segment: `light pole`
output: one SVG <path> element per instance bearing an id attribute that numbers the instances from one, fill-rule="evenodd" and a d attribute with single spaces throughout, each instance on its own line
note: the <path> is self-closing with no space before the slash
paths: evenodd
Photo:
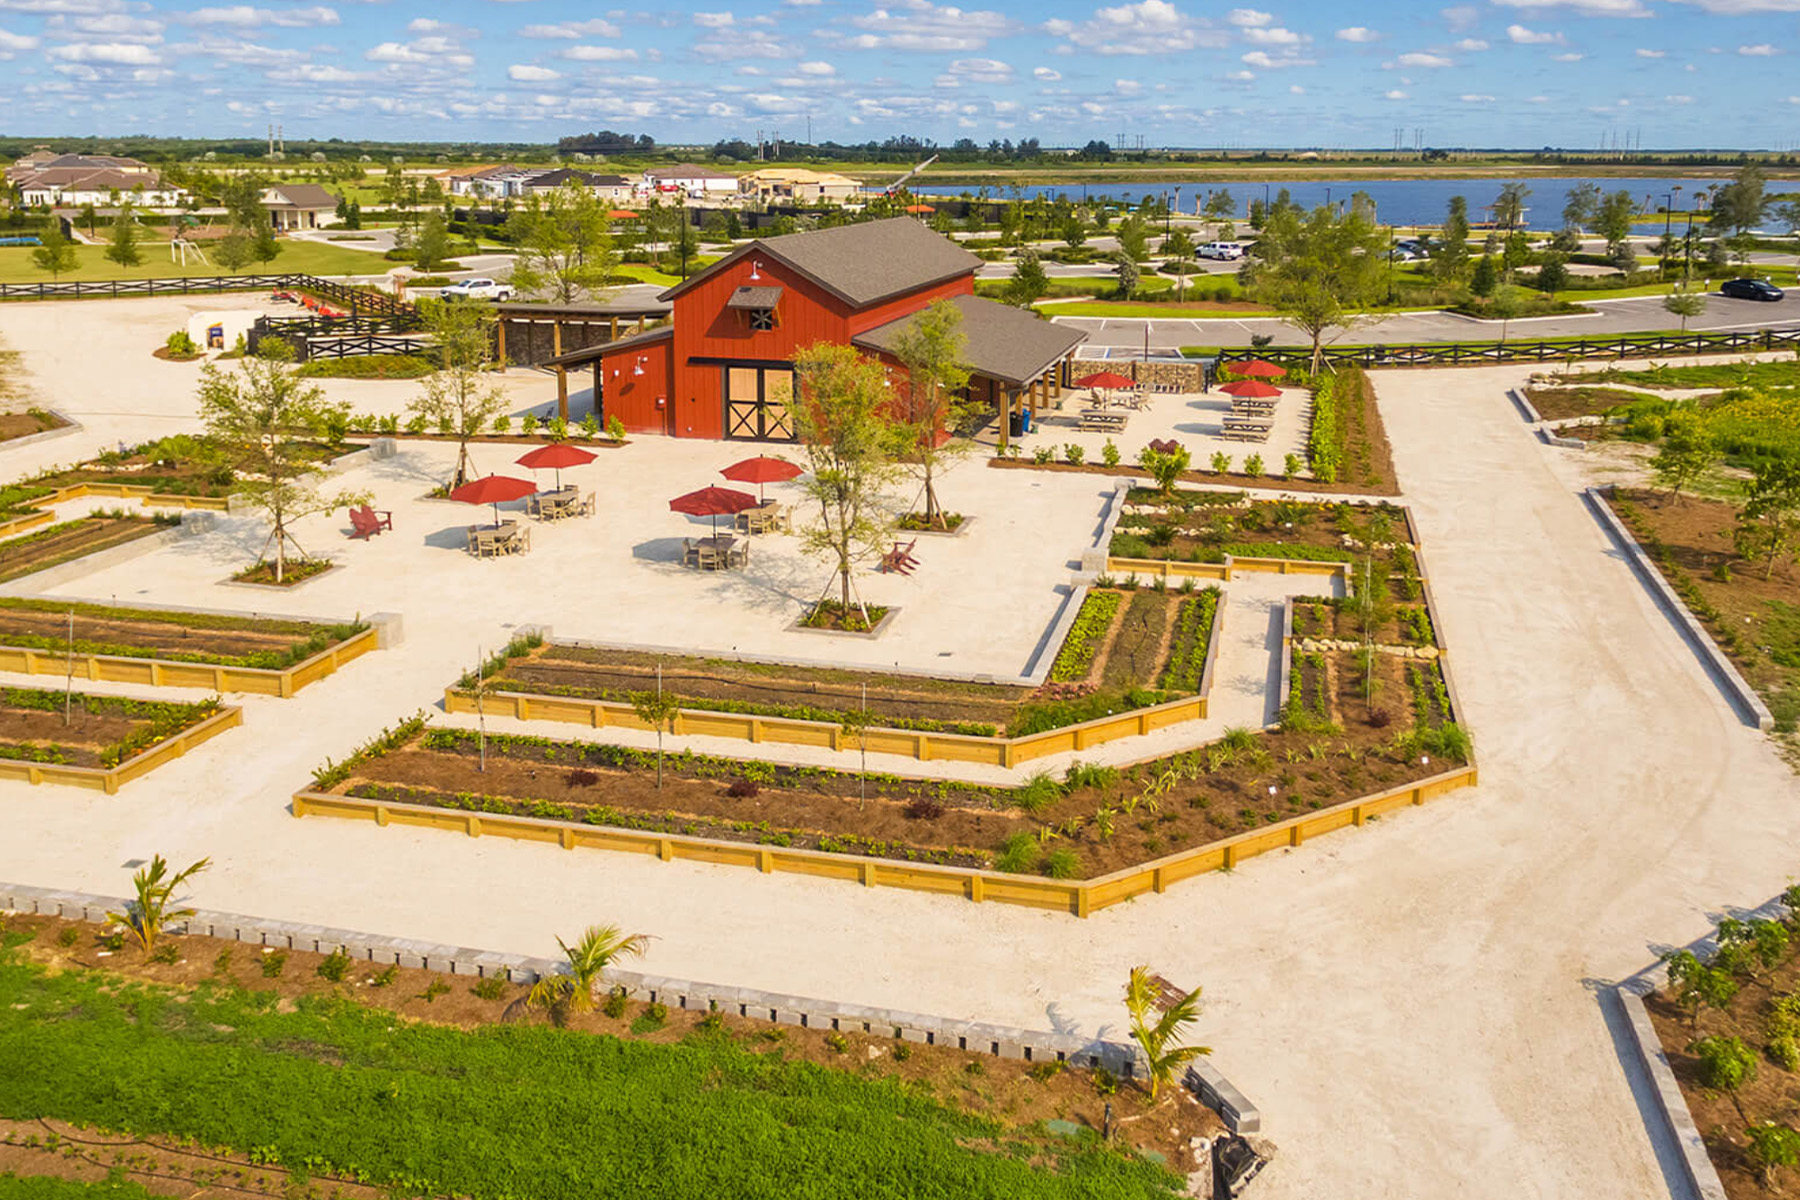
<path id="1" fill-rule="evenodd" d="M 1670 193 L 1665 193 L 1665 234 L 1662 243 L 1662 259 L 1659 270 L 1666 277 L 1668 251 L 1671 241 L 1672 210 L 1674 201 L 1674 192 L 1679 191 L 1679 186 L 1675 185 Z"/>

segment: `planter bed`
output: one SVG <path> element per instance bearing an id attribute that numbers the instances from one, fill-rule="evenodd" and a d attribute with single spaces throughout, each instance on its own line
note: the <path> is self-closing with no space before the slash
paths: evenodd
<path id="1" fill-rule="evenodd" d="M 1731 534 L 1736 525 L 1736 505 L 1689 496 L 1678 499 L 1644 489 L 1616 489 L 1610 498 L 1613 510 L 1693 614 L 1770 709 L 1779 730 L 1791 731 L 1800 712 L 1800 568 L 1788 557 L 1777 562 L 1771 577 L 1765 579 L 1763 563 L 1748 563 L 1733 552 Z"/>
<path id="2" fill-rule="evenodd" d="M 67 426 L 69 422 L 55 414 L 43 409 L 34 408 L 23 411 L 0 413 L 0 443 Z"/>
<path id="3" fill-rule="evenodd" d="M 122 1162 L 103 1149 L 96 1177 L 152 1166 L 215 1191 L 278 1192 L 303 1170 L 313 1194 L 371 1200 L 395 1190 L 457 1196 L 605 1194 L 621 1179 L 655 1179 L 680 1196 L 715 1192 L 721 1166 L 770 1195 L 886 1194 L 897 1177 L 933 1178 L 966 1195 L 1140 1199 L 1179 1197 L 1194 1160 L 1189 1140 L 1222 1134 L 1219 1117 L 1177 1083 L 1151 1102 L 1133 1082 L 1103 1094 L 1089 1071 L 1008 1058 L 857 1031 L 835 1031 L 600 996 L 592 1010 L 571 1012 L 561 1029 L 537 1013 L 518 1019 L 527 985 L 250 945 L 206 936 L 165 936 L 167 962 L 113 944 L 104 925 L 22 914 L 8 918 L 0 990 L 21 1001 L 0 1011 L 0 1042 L 28 1055 L 32 1068 L 0 1078 L 0 1105 L 31 1122 L 0 1122 L 1 1152 L 22 1155 L 35 1134 L 42 1167 L 16 1166 L 21 1173 L 66 1174 L 69 1142 L 133 1140 Z M 178 1098 L 171 1105 L 119 1107 L 115 1092 L 151 1088 Z M 591 1092 L 598 1077 L 610 1084 L 571 1110 L 565 1097 Z M 1095 1136 L 1111 1106 L 1113 1147 Z M 47 1147 L 45 1133 L 74 1125 L 77 1133 Z M 388 1105 L 382 1121 L 365 1120 L 370 1104 Z"/>
<path id="4" fill-rule="evenodd" d="M 1364 634 L 1350 605 L 1334 598 L 1301 598 L 1292 601 L 1292 632 L 1295 639 L 1361 640 Z M 1396 604 L 1391 617 L 1375 631 L 1375 642 L 1379 645 L 1419 648 L 1435 644 L 1429 616 L 1423 604 Z"/>
<path id="5" fill-rule="evenodd" d="M 41 689 L 0 688 L 0 759 L 107 769 L 212 715 L 218 708 L 216 702 L 185 704 L 75 693 L 70 699 L 70 723 L 64 724 L 64 692 Z"/>
<path id="6" fill-rule="evenodd" d="M 0 645 L 60 655 L 69 647 L 69 612 L 74 611 L 74 648 L 76 655 L 95 655 L 282 671 L 349 640 L 367 628 L 360 623 L 338 624 L 125 608 L 37 599 L 0 598 Z"/>
<path id="7" fill-rule="evenodd" d="M 1148 489 L 1132 489 L 1108 550 L 1116 558 L 1222 563 L 1226 556 L 1345 563 L 1372 554 L 1379 569 L 1399 558 L 1401 568 L 1409 561 L 1412 536 L 1406 511 L 1394 505 L 1360 505 L 1289 501 L 1247 500 L 1241 493 L 1178 491 L 1168 498 Z"/>
<path id="8" fill-rule="evenodd" d="M 1577 417 L 1603 415 L 1623 405 L 1648 399 L 1643 393 L 1621 389 L 1595 386 L 1555 387 L 1537 385 L 1524 388 L 1524 394 L 1543 420 L 1552 421 Z"/>
<path id="9" fill-rule="evenodd" d="M 333 561 L 323 558 L 292 560 L 284 562 L 281 577 L 277 579 L 275 562 L 261 561 L 232 575 L 228 582 L 281 589 L 296 587 L 333 569 Z"/>
<path id="10" fill-rule="evenodd" d="M 31 479 L 24 486 L 52 491 L 84 484 L 149 488 L 154 495 L 224 499 L 235 487 L 235 476 L 228 468 L 187 459 L 151 459 L 147 453 L 153 443 L 121 454 L 108 454 L 72 468 L 53 472 Z M 307 458 L 322 465 L 345 451 L 346 447 L 321 441 L 304 442 Z"/>
<path id="11" fill-rule="evenodd" d="M 1768 958 L 1760 957 L 1751 945 L 1705 950 L 1688 959 L 1679 951 L 1671 959 L 1670 983 L 1644 997 L 1644 1005 L 1711 1162 L 1731 1200 L 1760 1200 L 1793 1192 L 1800 1179 L 1800 1165 L 1777 1165 L 1766 1180 L 1752 1154 L 1749 1131 L 1768 1122 L 1794 1129 L 1800 1109 L 1800 1000 L 1800 928 L 1791 905 L 1800 901 L 1800 889 L 1790 888 L 1777 915 L 1766 918 L 1765 934 L 1780 929 L 1787 937 L 1771 937 Z M 1717 1061 L 1705 1052 L 1729 1047 L 1738 1054 L 1745 1074 L 1738 1082 L 1712 1072 Z M 1701 968 L 1711 1001 L 1701 1002 L 1676 980 L 1683 966 Z"/>
<path id="12" fill-rule="evenodd" d="M 1432 732 L 1425 753 L 1437 762 L 1422 764 L 1418 739 L 1410 738 L 1409 697 L 1399 657 L 1377 655 L 1380 684 L 1374 707 L 1393 713 L 1380 728 L 1372 724 L 1349 653 L 1326 654 L 1333 683 L 1328 712 L 1343 725 L 1264 732 L 1238 731 L 1219 744 L 1120 770 L 1074 767 L 1060 780 L 1041 773 L 1017 789 L 870 774 L 865 804 L 858 774 L 687 754 L 666 755 L 667 785 L 655 788 L 655 752 L 594 743 L 489 735 L 487 772 L 478 771 L 478 735 L 469 730 L 422 730 L 412 722 L 341 764 L 329 764 L 314 776 L 320 789 L 376 802 L 495 813 L 715 840 L 733 840 L 908 862 L 985 867 L 1031 875 L 1087 879 L 1440 773 L 1448 766 Z"/>
<path id="13" fill-rule="evenodd" d="M 113 512 L 94 514 L 54 525 L 0 542 L 0 582 L 6 582 L 148 536 L 180 523 L 179 518 L 162 515 L 143 517 Z"/>

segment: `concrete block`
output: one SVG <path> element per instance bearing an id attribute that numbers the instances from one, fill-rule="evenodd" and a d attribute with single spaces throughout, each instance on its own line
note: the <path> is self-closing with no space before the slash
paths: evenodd
<path id="1" fill-rule="evenodd" d="M 376 631 L 378 649 L 394 649 L 404 643 L 404 622 L 401 614 L 390 612 L 378 612 L 368 617 L 368 622 Z"/>
<path id="2" fill-rule="evenodd" d="M 1025 1046 L 1020 1042 L 1008 1040 L 998 1040 L 997 1045 L 997 1055 L 1002 1058 L 1023 1060 L 1026 1056 Z"/>
<path id="3" fill-rule="evenodd" d="M 394 458 L 398 453 L 399 449 L 397 439 L 390 437 L 373 439 L 368 448 L 369 458 L 378 461 Z"/>
<path id="4" fill-rule="evenodd" d="M 404 968 L 423 968 L 427 963 L 423 956 L 407 951 L 399 951 L 396 956 L 397 964 Z"/>
<path id="5" fill-rule="evenodd" d="M 793 1009 L 779 1008 L 774 1010 L 773 1017 L 774 1022 L 781 1025 L 794 1026 L 804 1026 L 808 1024 L 805 1013 Z"/>
<path id="6" fill-rule="evenodd" d="M 216 527 L 217 519 L 216 512 L 209 510 L 187 510 L 182 514 L 180 530 L 184 536 L 192 536 L 210 532 Z"/>
<path id="7" fill-rule="evenodd" d="M 226 509 L 227 513 L 234 516 L 243 515 L 252 511 L 254 507 L 251 503 L 249 497 L 242 493 L 233 493 L 228 496 Z"/>
<path id="8" fill-rule="evenodd" d="M 470 976 L 478 976 L 482 974 L 480 964 L 471 957 L 467 958 L 459 957 L 448 961 L 447 965 L 449 973 L 453 975 Z"/>
<path id="9" fill-rule="evenodd" d="M 923 1044 L 930 1042 L 930 1034 L 925 1030 L 910 1026 L 901 1026 L 898 1031 L 899 1039 L 903 1041 Z"/>

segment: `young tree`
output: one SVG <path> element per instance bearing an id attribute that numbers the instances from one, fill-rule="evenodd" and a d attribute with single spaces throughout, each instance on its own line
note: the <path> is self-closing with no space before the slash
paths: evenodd
<path id="1" fill-rule="evenodd" d="M 200 415 L 208 433 L 223 446 L 242 475 L 235 488 L 268 517 L 272 527 L 259 561 L 273 548 L 275 582 L 283 581 L 289 545 L 302 562 L 308 557 L 290 533 L 290 525 L 308 515 L 329 511 L 359 499 L 352 494 L 322 495 L 317 486 L 324 473 L 308 455 L 299 439 L 309 433 L 323 433 L 332 420 L 342 418 L 349 406 L 328 402 L 321 387 L 299 377 L 291 368 L 291 354 L 283 341 L 264 341 L 259 354 L 238 359 L 235 371 L 226 372 L 213 362 L 203 367 L 199 389 Z"/>
<path id="2" fill-rule="evenodd" d="M 61 273 L 75 269 L 78 264 L 78 257 L 76 247 L 63 233 L 61 220 L 53 215 L 46 220 L 39 236 L 39 245 L 30 252 L 33 263 L 38 269 L 51 273 L 54 281 Z"/>
<path id="3" fill-rule="evenodd" d="M 897 338 L 893 351 L 908 375 L 899 415 L 902 453 L 922 482 L 926 527 L 949 528 L 935 490 L 936 478 L 955 459 L 966 453 L 971 443 L 951 436 L 969 407 L 960 397 L 969 380 L 969 371 L 962 365 L 967 346 L 960 310 L 951 301 L 939 299 L 912 319 Z"/>
<path id="4" fill-rule="evenodd" d="M 1745 1135 L 1749 1143 L 1747 1150 L 1748 1157 L 1757 1168 L 1761 1184 L 1771 1192 L 1779 1192 L 1776 1173 L 1778 1167 L 1800 1164 L 1800 1131 L 1770 1121 L 1746 1129 Z"/>
<path id="5" fill-rule="evenodd" d="M 1161 492 L 1166 496 L 1172 495 L 1176 484 L 1191 464 L 1191 456 L 1187 448 L 1178 444 L 1173 451 L 1163 451 L 1147 445 L 1140 451 L 1138 459 L 1139 465 L 1150 474 Z"/>
<path id="6" fill-rule="evenodd" d="M 832 562 L 842 618 L 848 623 L 855 598 L 854 577 L 859 560 L 875 552 L 893 524 L 883 506 L 883 489 L 896 477 L 889 451 L 895 440 L 887 412 L 892 402 L 882 367 L 846 344 L 821 342 L 799 350 L 794 359 L 799 394 L 793 414 L 796 431 L 812 471 L 802 484 L 809 499 L 818 505 L 818 523 L 803 530 L 803 550 Z"/>
<path id="7" fill-rule="evenodd" d="M 1183 1030 L 1198 1019 L 1201 988 L 1196 989 L 1170 1002 L 1164 1000 L 1159 986 L 1153 981 L 1147 964 L 1131 968 L 1125 991 L 1125 1002 L 1129 1018 L 1131 1036 L 1146 1057 L 1149 1076 L 1149 1099 L 1154 1102 L 1162 1085 L 1173 1082 L 1179 1069 L 1198 1057 L 1212 1053 L 1210 1047 L 1182 1045 Z"/>
<path id="8" fill-rule="evenodd" d="M 259 211 L 249 229 L 249 252 L 251 259 L 259 264 L 266 264 L 273 261 L 281 251 L 270 216 L 265 212 Z"/>
<path id="9" fill-rule="evenodd" d="M 423 392 L 409 403 L 409 410 L 426 418 L 429 425 L 440 428 L 446 421 L 458 444 L 458 459 L 447 489 L 460 487 L 472 476 L 469 442 L 508 406 L 505 393 L 489 374 L 499 365 L 495 358 L 497 318 L 490 308 L 477 304 L 428 299 L 421 302 L 418 309 L 428 332 L 435 338 L 440 369 L 422 380 Z"/>
<path id="10" fill-rule="evenodd" d="M 1595 222 L 1599 213 L 1601 193 L 1598 184 L 1591 181 L 1585 181 L 1569 189 L 1562 215 L 1564 228 L 1579 233 Z"/>
<path id="11" fill-rule="evenodd" d="M 1516 270 L 1530 261 L 1531 248 L 1528 236 L 1521 230 L 1508 235 L 1502 245 L 1500 258 L 1503 278 L 1507 283 L 1511 283 Z"/>
<path id="12" fill-rule="evenodd" d="M 1118 294 L 1120 299 L 1129 300 L 1134 296 L 1140 287 L 1141 277 L 1138 265 L 1128 253 L 1120 252 L 1115 256 L 1117 261 Z"/>
<path id="13" fill-rule="evenodd" d="M 123 913 L 107 913 L 108 920 L 121 924 L 147 955 L 154 950 L 156 940 L 168 923 L 193 915 L 194 909 L 171 907 L 174 892 L 192 877 L 208 868 L 211 860 L 204 858 L 172 876 L 168 875 L 169 865 L 159 853 L 147 868 L 140 868 L 133 876 L 134 897 Z"/>
<path id="14" fill-rule="evenodd" d="M 1493 206 L 1494 221 L 1497 226 L 1509 232 L 1518 228 L 1523 222 L 1526 209 L 1525 202 L 1532 190 L 1524 183 L 1515 181 L 1504 184 Z"/>
<path id="15" fill-rule="evenodd" d="M 1616 258 L 1621 257 L 1621 250 L 1630 253 L 1629 241 L 1637 205 L 1628 191 L 1620 190 L 1606 196 L 1601 200 L 1596 217 L 1596 231 L 1606 239 L 1609 253 Z"/>
<path id="16" fill-rule="evenodd" d="M 674 693 L 663 691 L 660 685 L 660 671 L 659 667 L 659 685 L 656 691 L 631 692 L 629 698 L 635 715 L 655 730 L 657 741 L 657 787 L 660 791 L 663 784 L 663 740 L 665 732 L 672 732 L 674 720 L 681 708 L 680 697 Z"/>
<path id="17" fill-rule="evenodd" d="M 527 1007 L 546 1009 L 557 1025 L 565 1023 L 570 1013 L 590 1011 L 594 1004 L 594 991 L 602 979 L 605 968 L 615 960 L 639 957 L 648 949 L 649 937 L 642 934 L 626 934 L 615 925 L 589 926 L 575 946 L 557 939 L 567 961 L 567 972 L 540 977 L 527 995 Z"/>
<path id="18" fill-rule="evenodd" d="M 1696 1027 L 1700 1009 L 1704 1007 L 1725 1008 L 1738 992 L 1738 984 L 1729 973 L 1701 961 L 1691 950 L 1671 951 L 1664 955 L 1668 980 L 1678 1006 L 1689 1010 L 1690 1029 Z"/>
<path id="19" fill-rule="evenodd" d="M 106 258 L 122 267 L 128 268 L 138 266 L 143 259 L 138 245 L 139 239 L 138 225 L 131 205 L 125 204 L 114 219 L 108 244 L 104 252 Z"/>
<path id="20" fill-rule="evenodd" d="M 1310 338 L 1312 353 L 1311 370 L 1319 371 L 1325 333 L 1334 328 L 1349 328 L 1364 318 L 1356 310 L 1375 301 L 1384 283 L 1385 238 L 1356 211 L 1340 216 L 1325 205 L 1303 216 L 1296 210 L 1285 210 L 1272 216 L 1256 246 L 1247 272 L 1254 296 L 1279 312 L 1283 320 Z"/>
<path id="21" fill-rule="evenodd" d="M 1440 244 L 1432 261 L 1432 269 L 1440 284 L 1453 287 L 1461 282 L 1467 273 L 1470 256 L 1467 243 L 1470 234 L 1466 198 L 1461 195 L 1450 198 Z"/>
<path id="22" fill-rule="evenodd" d="M 1499 284 L 1500 273 L 1494 258 L 1488 254 L 1484 254 L 1476 261 L 1470 284 L 1470 290 L 1476 297 L 1485 298 L 1492 296 Z"/>
<path id="23" fill-rule="evenodd" d="M 1666 421 L 1662 447 L 1650 464 L 1658 482 L 1669 488 L 1672 497 L 1679 498 L 1682 492 L 1691 488 L 1720 457 L 1704 420 L 1693 414 L 1680 414 Z"/>
<path id="24" fill-rule="evenodd" d="M 1711 205 L 1710 227 L 1717 234 L 1745 232 L 1759 223 L 1768 204 L 1765 189 L 1766 175 L 1756 164 L 1747 164 L 1738 171 L 1731 182 L 1718 188 Z"/>
<path id="25" fill-rule="evenodd" d="M 1060 233 L 1066 245 L 1072 249 L 1079 249 L 1087 241 L 1087 227 L 1078 214 L 1071 214 L 1062 221 Z"/>
<path id="26" fill-rule="evenodd" d="M 1502 329 L 1499 341 L 1503 343 L 1506 339 L 1510 321 L 1517 317 L 1522 307 L 1520 289 L 1508 283 L 1503 283 L 1497 288 L 1487 304 L 1487 312 L 1490 319 L 1496 317 L 1502 321 Z"/>
<path id="27" fill-rule="evenodd" d="M 1746 489 L 1746 502 L 1738 515 L 1738 525 L 1734 533 L 1734 545 L 1740 555 L 1752 561 L 1759 559 L 1765 561 L 1765 579 L 1771 577 L 1775 565 L 1782 556 L 1795 557 L 1800 550 L 1800 460 L 1772 458 L 1757 461 L 1752 468 L 1752 478 Z"/>
<path id="28" fill-rule="evenodd" d="M 1161 248 L 1163 255 L 1175 264 L 1178 272 L 1177 277 L 1178 302 L 1185 297 L 1185 282 L 1189 267 L 1196 261 L 1197 249 L 1190 234 L 1184 229 L 1175 229 L 1164 241 Z"/>
<path id="29" fill-rule="evenodd" d="M 82 206 L 79 213 L 78 222 L 86 227 L 90 237 L 97 237 L 98 222 L 99 218 L 96 206 L 90 202 Z"/>
<path id="30" fill-rule="evenodd" d="M 1537 278 L 1537 290 L 1547 298 L 1554 299 L 1555 293 L 1567 286 L 1569 276 L 1567 268 L 1561 256 L 1557 254 L 1551 254 L 1545 258 Z"/>
<path id="31" fill-rule="evenodd" d="M 1148 229 L 1142 217 L 1135 214 L 1121 221 L 1116 235 L 1121 251 L 1135 262 L 1142 262 L 1148 260 Z"/>
<path id="32" fill-rule="evenodd" d="M 219 264 L 235 274 L 239 272 L 253 260 L 251 238 L 241 230 L 233 229 L 216 243 L 213 255 Z"/>
<path id="33" fill-rule="evenodd" d="M 1689 319 L 1702 315 L 1706 310 L 1708 299 L 1706 291 L 1691 289 L 1686 282 L 1677 285 L 1662 301 L 1665 311 L 1680 318 L 1682 331 L 1685 332 Z"/>
<path id="34" fill-rule="evenodd" d="M 449 259 L 449 237 L 445 221 L 441 213 L 433 211 L 424 219 L 414 243 L 414 264 L 419 271 L 432 271 Z"/>
<path id="35" fill-rule="evenodd" d="M 1014 275 L 1007 285 L 1004 296 L 1005 302 L 1012 306 L 1029 309 L 1049 290 L 1049 281 L 1035 250 L 1028 247 L 1019 252 L 1016 261 Z"/>
<path id="36" fill-rule="evenodd" d="M 531 197 L 525 208 L 514 211 L 510 223 L 519 252 L 511 278 L 522 293 L 543 293 L 556 303 L 571 304 L 601 293 L 617 263 L 606 210 L 592 192 L 570 181 L 547 197 Z M 682 210 L 655 207 L 645 213 L 652 223 L 668 225 L 667 216 L 672 214 L 678 228 L 671 229 L 675 236 L 687 231 Z"/>

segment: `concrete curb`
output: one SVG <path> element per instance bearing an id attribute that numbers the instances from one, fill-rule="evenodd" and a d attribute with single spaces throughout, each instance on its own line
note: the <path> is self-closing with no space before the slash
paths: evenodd
<path id="1" fill-rule="evenodd" d="M 1557 448 L 1584 450 L 1588 448 L 1589 443 L 1580 439 L 1570 438 L 1559 436 L 1543 425 L 1538 425 L 1537 430 L 1539 438 L 1546 444 Z"/>
<path id="2" fill-rule="evenodd" d="M 1142 1053 L 1135 1045 L 1066 1033 L 1038 1031 L 677 979 L 609 968 L 603 978 L 633 998 L 685 1009 L 729 1011 L 747 1018 L 803 1027 L 853 1031 L 1032 1062 L 1065 1062 L 1076 1068 L 1103 1067 L 1125 1078 L 1141 1071 Z M 171 931 L 230 939 L 248 944 L 326 953 L 340 948 L 354 960 L 475 977 L 499 977 L 526 984 L 559 972 L 562 965 L 552 960 L 198 909 Z M 108 911 L 124 911 L 127 900 L 23 885 L 0 884 L 0 909 L 105 923 Z M 1213 1066 L 1200 1060 L 1183 1079 L 1237 1133 L 1261 1132 L 1260 1112 Z"/>
<path id="3" fill-rule="evenodd" d="M 1508 397 L 1520 411 L 1525 421 L 1530 424 L 1537 425 L 1542 422 L 1542 418 L 1538 411 L 1532 403 L 1520 389 L 1509 389 L 1507 393 Z"/>
<path id="4" fill-rule="evenodd" d="M 1698 1200 L 1726 1200 L 1726 1191 L 1707 1152 L 1704 1140 L 1687 1106 L 1639 992 L 1628 983 L 1615 988 L 1614 996 L 1622 1010 L 1641 1064 L 1645 1070 L 1656 1096 L 1658 1109 L 1679 1153 L 1687 1181 Z"/>
<path id="5" fill-rule="evenodd" d="M 1729 697 L 1757 728 L 1766 731 L 1773 728 L 1774 720 L 1770 710 L 1683 602 L 1639 543 L 1613 511 L 1606 497 L 1606 489 L 1592 487 L 1584 490 L 1583 495 L 1605 529 L 1624 551 L 1636 572 Z"/>

